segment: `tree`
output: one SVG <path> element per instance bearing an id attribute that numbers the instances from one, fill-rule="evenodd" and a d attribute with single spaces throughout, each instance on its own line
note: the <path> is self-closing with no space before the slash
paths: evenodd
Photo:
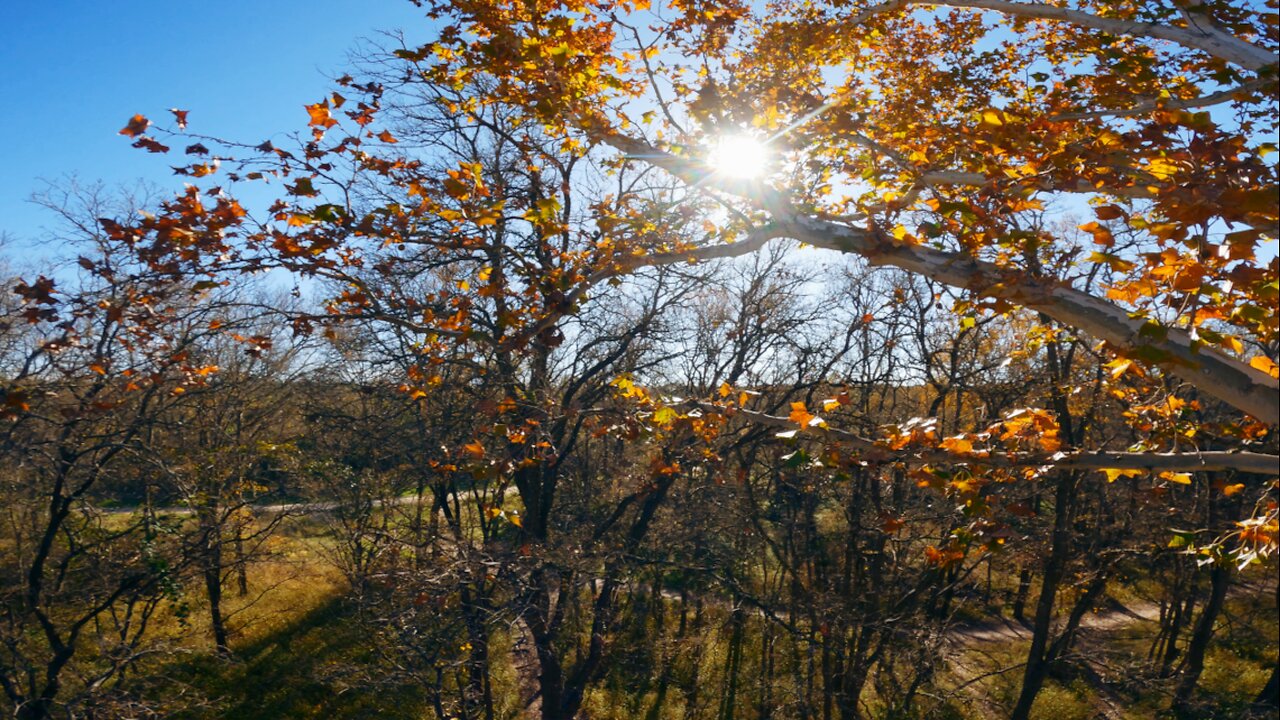
<path id="1" fill-rule="evenodd" d="M 150 444 L 163 415 L 173 412 L 188 390 L 202 385 L 210 369 L 197 363 L 194 348 L 211 334 L 219 304 L 169 275 L 154 272 L 128 249 L 85 221 L 85 216 L 132 215 L 136 206 L 115 207 L 100 189 L 80 188 L 69 191 L 54 207 L 68 222 L 65 241 L 85 253 L 78 258 L 79 274 L 65 273 L 62 284 L 46 276 L 6 282 L 20 302 L 8 306 L 0 324 L 4 334 L 3 427 L 0 450 L 5 460 L 3 542 L 7 548 L 0 569 L 0 687 L 15 717 L 34 720 L 98 707 L 109 713 L 119 679 L 148 651 L 148 630 L 155 612 L 178 595 L 181 579 L 195 557 L 181 531 L 150 513 L 104 512 L 103 502 L 127 498 L 154 445 Z"/>
<path id="2" fill-rule="evenodd" d="M 230 653 L 228 618 L 222 601 L 224 586 L 234 573 L 240 598 L 249 595 L 248 567 L 289 513 L 277 510 L 256 518 L 253 503 L 272 493 L 273 475 L 281 474 L 281 458 L 288 459 L 290 405 L 297 383 L 288 373 L 303 348 L 274 332 L 268 323 L 276 311 L 252 310 L 232 296 L 222 296 L 218 316 L 208 321 L 217 332 L 192 343 L 185 352 L 204 382 L 187 390 L 153 425 L 144 462 L 151 466 L 157 492 L 189 509 L 194 517 L 191 559 L 200 567 L 215 648 L 222 653 Z M 257 338 L 249 347 L 234 336 Z M 282 310 L 288 303 L 273 303 Z"/>
<path id="3" fill-rule="evenodd" d="M 438 464 L 487 483 L 489 521 L 509 517 L 500 504 L 508 477 L 522 502 L 516 534 L 538 552 L 509 566 L 521 617 L 537 645 L 544 717 L 572 716 L 607 653 L 621 580 L 677 479 L 708 482 L 722 471 L 716 440 L 731 422 L 773 428 L 844 470 L 897 468 L 966 508 L 928 553 L 932 582 L 955 586 L 968 552 L 999 547 L 1028 484 L 1031 513 L 1050 512 L 1030 656 L 1013 716 L 1026 718 L 1040 686 L 1071 646 L 1074 626 L 1052 638 L 1058 594 L 1084 547 L 1080 526 L 1112 532 L 1105 483 L 1138 474 L 1163 487 L 1197 484 L 1228 494 L 1208 473 L 1239 472 L 1257 501 L 1254 516 L 1211 531 L 1220 561 L 1246 565 L 1274 554 L 1276 541 L 1277 260 L 1264 254 L 1278 221 L 1275 159 L 1277 12 L 1228 2 L 1022 3 L 988 0 L 868 5 L 778 2 L 758 10 L 745 3 L 529 2 L 419 2 L 442 27 L 433 41 L 380 56 L 365 78 L 340 77 L 339 91 L 309 107 L 309 133 L 295 150 L 224 145 L 242 160 L 228 172 L 201 160 L 178 171 L 197 178 L 219 171 L 231 182 L 280 177 L 288 189 L 261 227 L 230 216 L 193 187 L 163 215 L 106 227 L 161 272 L 182 274 L 282 267 L 336 284 L 326 309 L 294 320 L 300 332 L 356 321 L 411 335 L 403 392 L 429 402 L 451 368 L 461 389 L 495 409 L 443 444 Z M 671 305 L 690 291 L 674 280 L 705 261 L 751 255 L 783 237 L 910 273 L 889 313 L 916 306 L 914 342 L 930 356 L 918 370 L 935 395 L 922 413 L 943 415 L 938 422 L 868 412 L 869 402 L 903 379 L 891 372 L 863 385 L 862 416 L 840 417 L 852 395 L 817 414 L 816 397 L 780 392 L 761 407 L 734 386 L 750 369 L 731 344 L 702 346 L 709 383 L 689 372 L 697 399 L 672 399 L 650 363 Z M 556 529 L 587 417 L 617 415 L 635 453 L 653 453 L 649 487 L 594 508 L 619 543 L 579 564 L 556 554 L 565 547 L 592 548 L 600 538 Z M 563 610 L 584 577 L 601 580 L 572 670 L 565 668 Z M 980 358 L 997 356 L 998 330 L 1012 334 L 1035 381 L 1012 392 Z M 754 136 L 763 153 L 759 175 L 737 178 L 715 163 L 715 148 L 732 137 Z M 1112 569 L 1096 563 L 1068 617 L 1079 623 Z M 462 504 L 456 477 L 434 479 L 436 507 Z M 163 150 L 140 115 L 121 131 L 146 149 Z M 498 588 L 485 577 L 464 602 L 485 611 Z M 482 550 L 512 557 L 498 525 L 483 532 Z M 931 330 L 936 309 L 957 314 L 960 333 Z M 819 342 L 794 356 L 839 364 Z M 946 609 L 946 591 L 927 602 Z"/>

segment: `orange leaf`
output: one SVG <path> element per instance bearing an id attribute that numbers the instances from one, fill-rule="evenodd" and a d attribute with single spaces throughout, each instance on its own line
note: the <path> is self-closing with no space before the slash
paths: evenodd
<path id="1" fill-rule="evenodd" d="M 332 119 L 327 102 L 323 102 L 305 106 L 306 109 L 310 116 L 309 125 L 327 128 L 334 126 L 338 123 Z"/>
<path id="2" fill-rule="evenodd" d="M 144 116 L 140 114 L 135 114 L 129 121 L 126 126 L 119 131 L 119 134 L 131 137 L 137 137 L 143 134 L 150 125 L 150 121 Z"/>
<path id="3" fill-rule="evenodd" d="M 808 426 L 810 422 L 815 416 L 808 412 L 803 402 L 794 402 L 790 404 L 791 410 L 789 416 L 790 420 L 802 426 Z"/>

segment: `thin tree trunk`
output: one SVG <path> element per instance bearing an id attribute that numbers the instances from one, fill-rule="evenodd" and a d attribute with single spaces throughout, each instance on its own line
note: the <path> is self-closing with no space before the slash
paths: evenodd
<path id="1" fill-rule="evenodd" d="M 1028 653 L 1021 691 L 1010 720 L 1027 720 L 1036 697 L 1047 677 L 1051 662 L 1046 655 L 1052 623 L 1056 595 L 1069 557 L 1072 513 L 1076 481 L 1072 473 L 1059 476 L 1055 497 L 1055 520 L 1050 554 L 1046 559 L 1033 627 L 1032 643 Z"/>
<path id="2" fill-rule="evenodd" d="M 725 682 L 726 688 L 722 701 L 719 716 L 722 720 L 732 720 L 735 716 L 735 710 L 744 632 L 744 621 L 741 608 L 735 608 L 731 616 L 731 623 L 732 629 L 729 648 Z"/>
<path id="3" fill-rule="evenodd" d="M 222 538 L 218 521 L 219 509 L 216 504 L 201 511 L 205 545 L 202 572 L 206 590 L 211 628 L 216 649 L 219 653 L 226 654 L 230 653 L 228 634 L 222 609 L 223 590 L 222 585 L 223 553 Z"/>
<path id="4" fill-rule="evenodd" d="M 220 653 L 226 654 L 230 652 L 228 637 L 225 621 L 221 606 L 222 594 L 219 557 L 221 553 L 216 550 L 211 550 L 214 556 L 210 558 L 208 563 L 203 571 L 209 606 L 210 621 L 216 649 Z"/>
<path id="5" fill-rule="evenodd" d="M 1187 716 L 1191 708 L 1191 700 L 1204 667 L 1205 654 L 1214 632 L 1214 627 L 1222 609 L 1230 582 L 1230 566 L 1220 563 L 1215 565 L 1211 574 L 1211 595 L 1198 620 L 1190 641 L 1187 646 L 1182 672 L 1174 697 L 1172 711 L 1179 717 Z"/>
<path id="6" fill-rule="evenodd" d="M 245 554 L 243 532 L 243 527 L 238 523 L 236 527 L 235 545 L 237 580 L 237 589 L 240 597 L 246 597 L 249 591 L 248 587 L 247 570 L 248 559 Z"/>

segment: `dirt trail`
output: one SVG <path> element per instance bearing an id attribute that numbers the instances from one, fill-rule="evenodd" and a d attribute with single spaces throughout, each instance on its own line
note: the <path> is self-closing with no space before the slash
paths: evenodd
<path id="1" fill-rule="evenodd" d="M 949 632 L 953 638 L 965 645 L 998 641 L 1030 640 L 1032 633 L 1031 626 L 1006 618 L 998 619 L 955 628 Z M 1145 602 L 1129 607 L 1115 603 L 1112 609 L 1088 614 L 1081 619 L 1080 629 L 1111 630 L 1127 626 L 1139 622 L 1158 622 L 1161 607 L 1155 602 Z"/>
<path id="2" fill-rule="evenodd" d="M 985 654 L 984 648 L 999 643 L 1030 641 L 1032 634 L 1031 626 L 1006 618 L 1002 618 L 954 628 L 947 634 L 952 651 L 949 669 L 958 682 L 955 689 L 966 694 L 975 705 L 983 708 L 994 717 L 1003 712 L 979 687 L 978 683 L 985 678 L 1008 672 L 1020 672 L 1023 664 L 1002 667 L 995 658 Z M 1128 606 L 1111 599 L 1109 608 L 1083 616 L 1080 624 L 1082 669 L 1093 692 L 1093 706 L 1097 717 L 1107 720 L 1121 720 L 1126 717 L 1123 700 L 1110 689 L 1103 678 L 1108 670 L 1104 664 L 1088 657 L 1088 632 L 1111 631 L 1147 623 L 1154 625 L 1160 621 L 1160 604 L 1153 602 L 1141 602 Z M 1260 584 L 1239 582 L 1231 587 L 1229 593 L 1233 596 L 1275 593 L 1274 583 L 1264 582 Z M 1061 618 L 1055 622 L 1054 634 L 1061 630 Z"/>

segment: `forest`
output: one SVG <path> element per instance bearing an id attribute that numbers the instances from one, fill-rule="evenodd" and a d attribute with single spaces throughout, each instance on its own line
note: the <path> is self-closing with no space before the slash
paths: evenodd
<path id="1" fill-rule="evenodd" d="M 768 0 L 412 0 L 431 39 L 420 45 L 394 29 L 365 44 L 283 139 L 227 138 L 186 111 L 121 119 L 120 140 L 173 166 L 173 186 L 133 191 L 69 180 L 38 194 L 73 261 L 39 266 L 9 255 L 0 268 L 0 706 L 17 720 L 147 718 L 677 719 L 1276 718 L 1280 712 L 1276 553 L 1280 523 L 1280 263 L 1277 259 L 1280 14 L 1275 0 Z"/>

